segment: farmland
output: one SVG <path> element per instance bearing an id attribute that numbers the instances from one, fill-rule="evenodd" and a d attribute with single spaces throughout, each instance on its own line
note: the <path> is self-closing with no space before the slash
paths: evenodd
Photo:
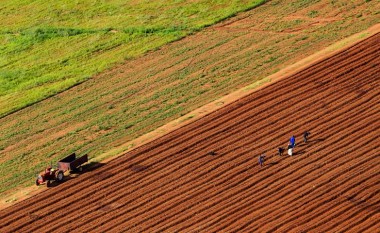
<path id="1" fill-rule="evenodd" d="M 0 211 L 0 229 L 4 232 L 27 231 L 60 232 L 75 231 L 124 232 L 275 232 L 376 232 L 380 227 L 380 159 L 378 151 L 380 144 L 380 32 L 365 40 L 331 57 L 324 59 L 301 71 L 270 84 L 257 91 L 183 127 L 123 155 L 96 169 L 82 174 L 79 178 L 71 179 L 32 198 Z M 277 147 L 286 145 L 292 133 L 297 139 L 294 157 L 277 155 Z M 311 136 L 308 143 L 301 142 L 301 135 L 304 130 L 310 130 Z M 266 153 L 266 162 L 264 167 L 257 166 L 257 156 Z"/>
<path id="2" fill-rule="evenodd" d="M 44 168 L 47 164 L 54 163 L 65 155 L 75 151 L 79 154 L 87 153 L 93 158 L 112 156 L 137 146 L 132 143 L 120 148 L 118 147 L 165 124 L 201 106 L 247 85 L 268 82 L 268 76 L 348 36 L 362 31 L 379 22 L 379 1 L 360 2 L 344 1 L 335 2 L 331 1 L 271 1 L 261 6 L 198 32 L 181 40 L 162 47 L 136 59 L 131 59 L 120 65 L 93 77 L 89 80 L 66 91 L 0 119 L 0 193 L 31 185 L 36 172 Z"/>

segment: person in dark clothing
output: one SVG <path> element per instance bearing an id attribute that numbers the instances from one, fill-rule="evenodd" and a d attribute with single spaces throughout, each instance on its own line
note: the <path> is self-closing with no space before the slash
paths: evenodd
<path id="1" fill-rule="evenodd" d="M 260 155 L 258 159 L 259 165 L 262 167 L 264 165 L 265 155 L 263 154 L 264 155 Z"/>
<path id="2" fill-rule="evenodd" d="M 282 156 L 285 149 L 283 147 L 279 147 L 278 150 L 279 155 Z"/>
<path id="3" fill-rule="evenodd" d="M 303 134 L 303 139 L 305 144 L 306 143 L 310 134 L 310 132 L 309 131 L 305 131 Z"/>

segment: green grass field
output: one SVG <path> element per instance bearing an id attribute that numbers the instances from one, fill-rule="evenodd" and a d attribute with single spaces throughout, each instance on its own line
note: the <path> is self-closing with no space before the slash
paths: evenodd
<path id="1" fill-rule="evenodd" d="M 2 24 L 0 31 L 0 117 L 60 92 L 74 85 L 82 82 L 124 60 L 133 58 L 198 30 L 235 14 L 240 11 L 247 10 L 264 2 L 264 0 L 227 1 L 223 0 L 208 1 L 202 0 L 189 2 L 181 0 L 149 1 L 140 0 L 128 1 L 115 0 L 111 1 L 62 1 L 56 2 L 40 1 L 6 0 L 1 2 L 0 11 L 0 20 Z"/>
<path id="2" fill-rule="evenodd" d="M 0 193 L 33 184 L 36 172 L 71 152 L 88 153 L 92 159 L 116 154 L 121 146 L 199 107 L 245 86 L 254 87 L 259 83 L 270 81 L 266 77 L 340 40 L 380 22 L 380 1 L 360 1 L 274 0 L 250 11 L 237 15 L 239 19 L 235 25 L 232 18 L 229 24 L 199 30 L 203 27 L 230 16 L 235 12 L 253 7 L 261 2 L 246 1 L 244 5 L 239 1 L 193 1 L 189 4 L 182 1 L 166 1 L 162 4 L 146 2 L 114 3 L 112 14 L 107 13 L 111 6 L 100 1 L 96 4 L 58 5 L 45 10 L 41 2 L 18 3 L 12 0 L 1 6 L 1 19 L 3 23 L 0 56 L 1 87 L 0 150 Z M 14 111 L 85 80 L 87 81 L 71 89 L 16 112 Z M 193 35 L 165 46 L 158 46 L 193 33 Z M 115 63 L 126 63 L 112 68 Z M 81 9 L 81 14 L 73 8 Z M 138 56 L 149 50 L 144 56 Z"/>

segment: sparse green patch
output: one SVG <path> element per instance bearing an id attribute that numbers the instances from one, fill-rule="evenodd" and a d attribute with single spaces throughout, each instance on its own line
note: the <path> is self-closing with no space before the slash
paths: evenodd
<path id="1" fill-rule="evenodd" d="M 313 10 L 309 12 L 308 15 L 310 18 L 314 18 L 318 16 L 319 14 L 319 12 L 315 10 Z"/>
<path id="2" fill-rule="evenodd" d="M 4 202 L 8 203 L 12 203 L 18 200 L 16 199 L 18 198 L 12 198 L 8 199 Z"/>
<path id="3" fill-rule="evenodd" d="M 293 30 L 298 26 L 299 26 L 306 22 L 304 20 L 296 19 L 295 20 L 283 21 L 285 22 L 278 23 L 277 21 L 270 23 L 268 23 L 266 29 L 267 31 L 271 31 L 282 32 L 288 30 Z"/>
<path id="4" fill-rule="evenodd" d="M 180 122 L 188 121 L 189 120 L 195 117 L 197 115 L 191 114 L 183 118 Z"/>
<path id="5" fill-rule="evenodd" d="M 305 8 L 313 4 L 320 2 L 320 0 L 294 0 L 296 1 L 292 1 L 290 4 L 291 7 L 295 9 L 293 10 L 297 10 L 301 8 Z"/>
<path id="6" fill-rule="evenodd" d="M 271 81 L 270 78 L 266 77 L 266 78 L 256 81 L 256 82 L 249 85 L 244 88 L 247 90 L 249 90 L 254 89 L 260 86 L 262 86 L 262 85 Z"/>
<path id="7" fill-rule="evenodd" d="M 369 36 L 369 34 L 367 33 L 363 33 L 361 34 L 360 34 L 359 38 L 364 38 Z"/>

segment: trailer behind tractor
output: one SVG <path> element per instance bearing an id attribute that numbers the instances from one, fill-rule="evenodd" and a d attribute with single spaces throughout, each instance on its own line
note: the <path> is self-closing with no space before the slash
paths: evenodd
<path id="1" fill-rule="evenodd" d="M 58 161 L 56 169 L 51 167 L 51 166 L 46 168 L 45 171 L 41 172 L 38 176 L 36 180 L 36 184 L 37 186 L 45 182 L 49 185 L 51 180 L 52 181 L 56 180 L 54 181 L 62 182 L 64 178 L 64 174 L 67 170 L 68 172 L 75 171 L 82 171 L 82 165 L 87 162 L 88 162 L 88 155 L 86 154 L 76 159 L 76 155 L 77 154 L 73 153 Z"/>

